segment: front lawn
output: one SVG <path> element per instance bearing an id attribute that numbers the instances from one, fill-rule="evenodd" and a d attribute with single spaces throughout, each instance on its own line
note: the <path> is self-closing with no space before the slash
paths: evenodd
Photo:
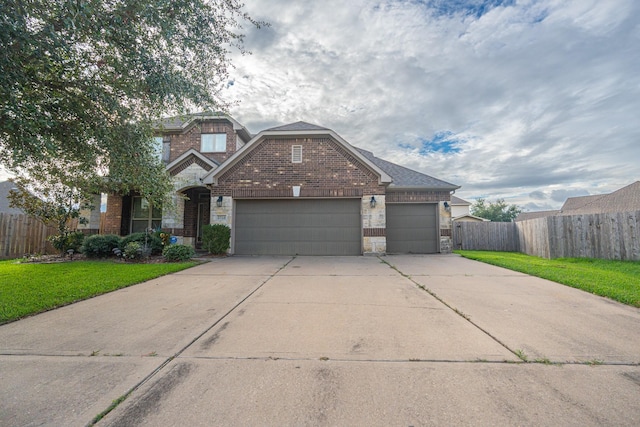
<path id="1" fill-rule="evenodd" d="M 464 257 L 521 272 L 553 281 L 621 302 L 636 307 L 640 307 L 640 261 L 624 261 L 578 258 L 564 258 L 551 260 L 518 253 L 479 251 L 455 251 Z"/>
<path id="2" fill-rule="evenodd" d="M 79 261 L 49 264 L 39 263 L 25 263 L 19 264 L 14 260 L 0 261 L 0 324 L 95 296 L 194 266 L 197 262 L 171 263 L 138 264 L 104 261 Z"/>

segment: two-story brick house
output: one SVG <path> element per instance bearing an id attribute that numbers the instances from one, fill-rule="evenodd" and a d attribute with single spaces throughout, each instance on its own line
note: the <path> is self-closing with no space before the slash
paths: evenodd
<path id="1" fill-rule="evenodd" d="M 230 254 L 357 255 L 365 253 L 436 253 L 450 251 L 451 213 L 443 206 L 458 186 L 377 158 L 370 152 L 352 146 L 332 130 L 302 122 L 268 129 L 254 135 L 230 116 L 220 114 L 198 114 L 183 118 L 168 119 L 162 123 L 156 141 L 168 171 L 174 179 L 174 207 L 155 209 L 136 194 L 108 196 L 104 232 L 124 235 L 149 228 L 160 228 L 173 234 L 181 243 L 198 245 L 203 225 L 213 223 L 227 224 L 232 230 Z"/>

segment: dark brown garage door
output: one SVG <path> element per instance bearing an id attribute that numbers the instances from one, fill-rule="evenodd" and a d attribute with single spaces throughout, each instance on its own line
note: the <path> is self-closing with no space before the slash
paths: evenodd
<path id="1" fill-rule="evenodd" d="M 429 204 L 386 204 L 386 227 L 387 253 L 416 253 L 421 254 L 438 252 L 437 204 L 433 203 Z"/>
<path id="2" fill-rule="evenodd" d="M 360 199 L 341 199 L 337 200 L 315 199 L 299 200 L 237 200 L 235 220 L 235 254 L 265 255 L 361 255 L 361 245 Z"/>

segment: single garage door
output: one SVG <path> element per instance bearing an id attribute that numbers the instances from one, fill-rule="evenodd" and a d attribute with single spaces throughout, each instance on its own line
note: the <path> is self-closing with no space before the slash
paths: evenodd
<path id="1" fill-rule="evenodd" d="M 360 199 L 299 199 L 295 200 L 237 200 L 235 222 L 235 253 L 255 255 L 265 254 L 278 255 L 361 255 L 361 245 Z"/>
<path id="2" fill-rule="evenodd" d="M 438 249 L 437 204 L 432 203 L 430 204 L 386 204 L 386 229 L 387 253 L 436 253 Z"/>

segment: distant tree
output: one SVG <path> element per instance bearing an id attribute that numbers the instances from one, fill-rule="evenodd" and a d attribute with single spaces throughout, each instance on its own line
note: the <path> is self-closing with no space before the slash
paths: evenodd
<path id="1" fill-rule="evenodd" d="M 0 160 L 14 175 L 33 170 L 46 170 L 53 180 L 64 182 L 80 174 L 86 184 L 103 186 L 104 191 L 138 191 L 153 203 L 165 202 L 170 180 L 155 155 L 151 137 L 155 121 L 162 116 L 187 112 L 195 108 L 214 111 L 228 106 L 218 95 L 227 82 L 231 47 L 242 49 L 241 24 L 261 25 L 244 13 L 238 0 L 0 0 Z"/>
<path id="2" fill-rule="evenodd" d="M 496 222 L 512 222 L 523 210 L 514 204 L 508 206 L 503 199 L 498 199 L 495 203 L 488 202 L 483 198 L 478 198 L 475 203 L 471 207 L 471 213 L 476 216 Z"/>

